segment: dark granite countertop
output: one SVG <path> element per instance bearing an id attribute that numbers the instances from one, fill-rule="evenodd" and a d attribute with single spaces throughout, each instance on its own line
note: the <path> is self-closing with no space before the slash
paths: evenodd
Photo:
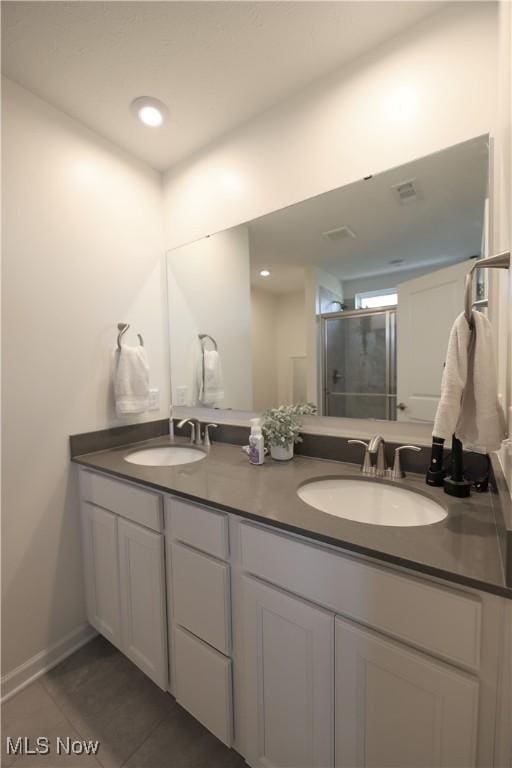
<path id="1" fill-rule="evenodd" d="M 147 487 L 195 501 L 319 541 L 417 571 L 512 599 L 512 586 L 507 586 L 492 493 L 476 494 L 467 499 L 451 499 L 440 489 L 427 487 L 422 476 L 411 474 L 399 483 L 405 487 L 418 491 L 440 503 L 448 513 L 444 520 L 433 525 L 402 528 L 359 523 L 332 516 L 312 508 L 298 498 L 296 490 L 304 481 L 324 477 L 361 477 L 357 465 L 327 460 L 307 458 L 296 456 L 293 461 L 283 463 L 267 460 L 263 466 L 251 466 L 240 447 L 224 443 L 214 444 L 203 461 L 174 467 L 147 467 L 128 463 L 123 459 L 127 454 L 139 448 L 170 444 L 166 437 L 73 457 L 74 462 L 88 468 L 140 483 Z M 178 439 L 177 443 L 187 445 L 187 441 Z"/>

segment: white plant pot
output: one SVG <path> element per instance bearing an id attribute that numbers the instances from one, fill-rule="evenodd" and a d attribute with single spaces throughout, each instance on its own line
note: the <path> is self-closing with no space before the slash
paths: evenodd
<path id="1" fill-rule="evenodd" d="M 294 454 L 294 447 L 293 442 L 285 446 L 270 446 L 270 451 L 272 459 L 279 461 L 287 461 L 292 459 Z"/>

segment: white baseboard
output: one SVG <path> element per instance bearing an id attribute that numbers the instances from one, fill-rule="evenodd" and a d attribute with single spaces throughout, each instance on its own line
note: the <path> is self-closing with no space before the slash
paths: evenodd
<path id="1" fill-rule="evenodd" d="M 93 627 L 87 623 L 82 625 L 56 643 L 40 652 L 1 678 L 1 700 L 3 704 L 19 691 L 28 685 L 92 639 L 97 633 Z"/>

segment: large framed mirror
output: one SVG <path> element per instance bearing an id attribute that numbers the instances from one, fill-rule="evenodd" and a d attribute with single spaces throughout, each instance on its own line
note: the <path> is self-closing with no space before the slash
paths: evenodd
<path id="1" fill-rule="evenodd" d="M 313 402 L 321 416 L 432 422 L 437 405 L 447 339 L 454 319 L 463 309 L 465 276 L 475 259 L 486 255 L 489 136 L 481 136 L 393 169 L 366 178 L 175 249 L 167 253 L 172 401 L 176 405 L 258 412 L 284 403 Z M 487 302 L 484 269 L 476 281 L 476 302 L 483 308 Z"/>

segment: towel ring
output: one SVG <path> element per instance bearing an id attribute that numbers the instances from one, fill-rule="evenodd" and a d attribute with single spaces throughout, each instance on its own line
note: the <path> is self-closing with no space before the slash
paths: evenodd
<path id="1" fill-rule="evenodd" d="M 217 352 L 218 346 L 216 341 L 213 337 L 208 334 L 200 333 L 202 334 L 198 334 L 198 338 L 200 339 L 201 343 L 205 340 L 208 339 L 211 341 L 214 346 L 214 348 Z"/>
<path id="2" fill-rule="evenodd" d="M 470 270 L 467 274 L 465 280 L 464 314 L 470 327 L 473 325 L 472 315 L 473 299 L 473 275 L 476 269 L 498 268 L 505 269 L 510 269 L 510 251 L 505 251 L 493 256 L 475 261 Z"/>
<path id="3" fill-rule="evenodd" d="M 130 325 L 126 323 L 118 323 L 117 327 L 119 332 L 117 339 L 117 343 L 118 349 L 121 349 L 121 342 L 123 335 L 127 332 L 130 327 Z M 143 338 L 142 338 L 141 334 L 137 334 L 139 340 L 140 346 L 144 346 Z"/>

